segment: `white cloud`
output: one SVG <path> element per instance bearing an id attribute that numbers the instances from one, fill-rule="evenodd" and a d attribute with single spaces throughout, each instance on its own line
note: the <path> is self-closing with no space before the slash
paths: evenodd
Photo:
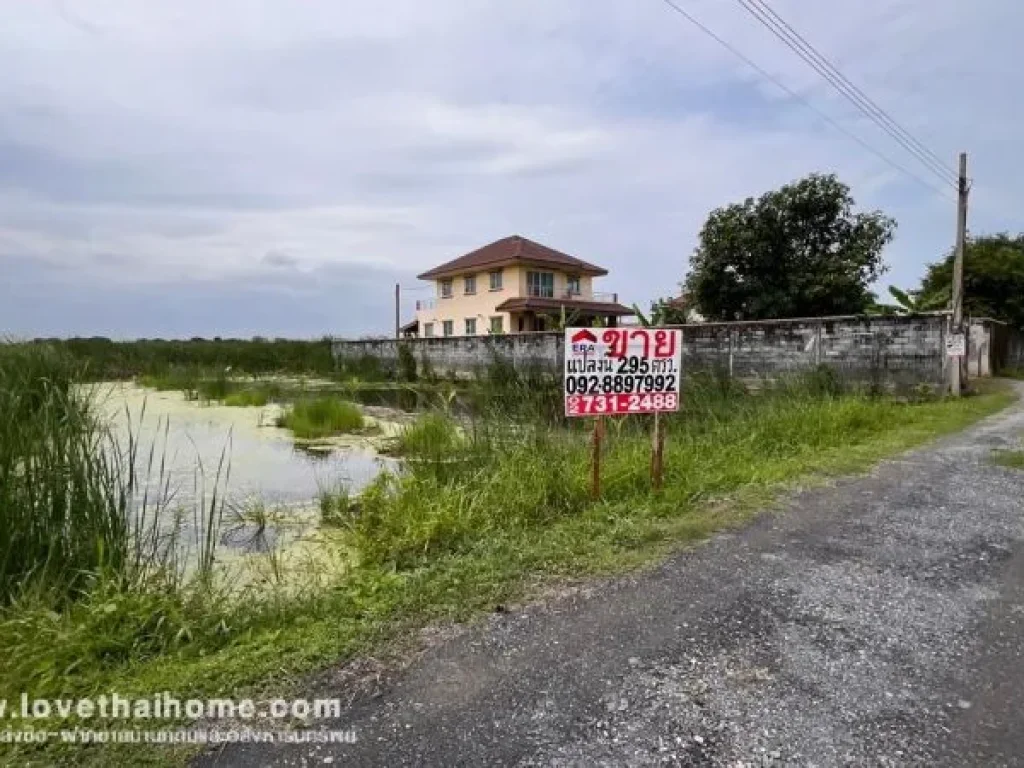
<path id="1" fill-rule="evenodd" d="M 952 239 L 953 206 L 895 172 L 755 74 L 660 2 L 436 0 L 430 3 L 357 1 L 296 3 L 280 0 L 166 4 L 56 0 L 52 3 L 0 3 L 0 264 L 18 262 L 20 281 L 76 281 L 81 293 L 74 305 L 55 306 L 70 327 L 87 326 L 107 283 L 172 302 L 192 290 L 218 290 L 231 302 L 246 281 L 265 279 L 268 292 L 283 284 L 270 275 L 316 276 L 322 269 L 383 270 L 406 281 L 425 267 L 514 231 L 609 266 L 605 287 L 641 302 L 668 291 L 679 279 L 707 211 L 816 170 L 838 172 L 864 206 L 882 207 L 902 224 L 889 254 L 892 282 L 908 286 Z M 1024 158 L 1015 136 L 1023 108 L 1014 97 L 1024 78 L 1013 56 L 1024 25 L 1010 0 L 968 6 L 956 0 L 879 0 L 846 4 L 779 1 L 772 5 L 897 119 L 952 163 L 956 150 L 970 149 L 976 186 L 971 225 L 975 231 L 1014 227 Z M 824 111 L 907 167 L 927 174 L 734 3 L 694 0 L 685 7 Z M 252 311 L 267 333 L 294 323 L 263 300 Z M 343 281 L 305 299 L 327 309 L 342 300 Z M 371 300 L 386 324 L 389 289 Z M 183 330 L 182 318 L 169 310 L 165 333 Z M 0 305 L 0 326 L 22 322 Z"/>

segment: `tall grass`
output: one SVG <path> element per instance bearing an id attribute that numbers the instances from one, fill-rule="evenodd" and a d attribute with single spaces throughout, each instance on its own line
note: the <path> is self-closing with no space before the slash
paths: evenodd
<path id="1" fill-rule="evenodd" d="M 0 603 L 9 602 L 19 591 L 40 586 L 65 600 L 82 591 L 92 575 L 100 571 L 123 572 L 131 559 L 129 512 L 130 492 L 123 481 L 118 461 L 103 449 L 104 433 L 97 423 L 88 395 L 76 387 L 77 368 L 67 357 L 51 349 L 0 346 Z"/>
<path id="2" fill-rule="evenodd" d="M 316 439 L 334 434 L 358 431 L 364 427 L 364 419 L 360 410 L 353 403 L 328 396 L 297 401 L 293 407 L 279 418 L 278 425 L 292 430 L 296 437 L 306 439 Z"/>
<path id="3" fill-rule="evenodd" d="M 212 572 L 223 502 L 222 489 L 227 481 L 227 444 L 216 467 L 196 467 L 189 541 L 178 539 L 187 510 L 172 509 L 173 491 L 157 438 L 148 446 L 140 445 L 128 413 L 128 438 L 118 443 L 98 409 L 98 394 L 80 384 L 81 366 L 59 350 L 44 346 L 0 345 L 0 606 L 35 590 L 57 605 L 78 599 L 102 580 L 111 579 L 132 587 L 162 579 L 176 585 L 187 566 L 192 574 L 206 578 Z M 167 423 L 162 434 L 166 445 Z"/>
<path id="4" fill-rule="evenodd" d="M 662 418 L 667 434 L 664 488 L 652 492 L 649 475 L 650 419 L 642 417 L 609 418 L 602 474 L 602 497 L 595 503 L 589 497 L 590 445 L 585 432 L 572 423 L 567 427 L 538 419 L 526 424 L 488 415 L 459 432 L 448 415 L 441 412 L 422 417 L 399 439 L 408 455 L 435 459 L 410 461 L 404 472 L 381 477 L 363 494 L 352 530 L 365 561 L 404 569 L 420 567 L 439 554 L 463 553 L 489 539 L 591 514 L 619 521 L 624 530 L 643 528 L 643 522 L 689 514 L 703 500 L 719 498 L 741 488 L 767 487 L 847 454 L 851 445 L 864 444 L 917 425 L 928 410 L 865 394 L 844 393 L 835 378 L 819 371 L 763 387 L 755 396 L 733 382 L 709 375 L 688 380 L 682 411 Z"/>

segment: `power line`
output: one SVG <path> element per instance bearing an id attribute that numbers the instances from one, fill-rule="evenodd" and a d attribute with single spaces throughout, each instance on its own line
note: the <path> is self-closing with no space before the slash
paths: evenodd
<path id="1" fill-rule="evenodd" d="M 825 57 L 762 0 L 736 0 L 745 10 L 818 73 L 837 91 L 880 128 L 903 147 L 928 169 L 944 182 L 955 188 L 956 173 L 943 162 L 939 156 L 915 137 L 872 100 L 858 87 L 852 83 Z"/>
<path id="2" fill-rule="evenodd" d="M 957 179 L 957 173 L 934 152 L 911 134 L 890 115 L 847 78 L 823 55 L 763 0 L 738 0 L 751 14 L 759 12 L 763 15 L 759 20 L 765 25 L 764 14 L 768 15 L 775 28 L 771 30 L 778 38 L 783 33 L 790 41 L 782 40 L 795 51 L 790 42 L 798 46 L 832 75 L 826 78 L 844 95 L 853 100 L 861 111 L 867 110 L 914 147 L 915 150 L 925 157 L 932 168 L 943 178 L 948 176 L 952 179 Z M 750 3 L 754 4 L 758 10 L 752 9 Z M 806 57 L 800 54 L 806 61 Z"/>
<path id="3" fill-rule="evenodd" d="M 812 111 L 821 119 L 893 168 L 937 194 L 949 200 L 953 199 L 950 195 L 893 160 L 860 137 L 840 124 L 826 113 L 816 107 L 812 103 L 771 74 L 672 0 L 662 0 L 668 7 L 683 17 L 739 59 L 790 96 Z"/>

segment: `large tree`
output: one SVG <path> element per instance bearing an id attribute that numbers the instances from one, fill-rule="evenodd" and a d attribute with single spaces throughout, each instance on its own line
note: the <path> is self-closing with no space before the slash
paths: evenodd
<path id="1" fill-rule="evenodd" d="M 1002 233 L 970 239 L 967 244 L 964 263 L 964 311 L 969 315 L 986 316 L 1005 321 L 1018 328 L 1024 328 L 1024 235 L 1013 236 Z M 929 265 L 918 295 L 930 299 L 933 303 L 947 306 L 950 298 L 954 255 L 951 251 L 942 262 Z"/>
<path id="2" fill-rule="evenodd" d="M 700 312 L 709 320 L 736 320 L 861 313 L 873 303 L 868 286 L 885 271 L 881 250 L 892 238 L 896 222 L 878 211 L 854 213 L 849 187 L 832 175 L 812 175 L 759 197 L 712 211 L 702 229 L 685 286 Z"/>

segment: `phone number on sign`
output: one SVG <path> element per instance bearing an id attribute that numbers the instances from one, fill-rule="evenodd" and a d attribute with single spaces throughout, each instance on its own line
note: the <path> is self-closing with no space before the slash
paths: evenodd
<path id="1" fill-rule="evenodd" d="M 642 413 L 650 413 L 660 411 L 674 411 L 678 409 L 679 398 L 677 393 L 660 393 L 656 394 L 586 395 L 571 395 L 566 398 L 566 415 Z"/>

